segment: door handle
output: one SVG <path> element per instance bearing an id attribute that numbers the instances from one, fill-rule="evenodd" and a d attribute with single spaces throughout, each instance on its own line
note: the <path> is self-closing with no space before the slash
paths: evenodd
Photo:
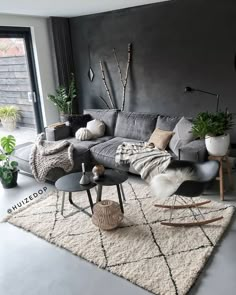
<path id="1" fill-rule="evenodd" d="M 28 95 L 28 101 L 32 103 L 32 102 L 35 103 L 37 102 L 36 96 L 35 92 L 29 92 L 27 93 Z"/>

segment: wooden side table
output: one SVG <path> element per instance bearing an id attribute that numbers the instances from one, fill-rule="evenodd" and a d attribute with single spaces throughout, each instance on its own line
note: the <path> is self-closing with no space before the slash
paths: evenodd
<path id="1" fill-rule="evenodd" d="M 223 202 L 224 198 L 224 176 L 223 165 L 224 161 L 226 163 L 226 167 L 229 181 L 231 190 L 234 190 L 234 186 L 233 179 L 231 171 L 231 166 L 229 160 L 228 155 L 224 155 L 226 156 L 209 156 L 208 159 L 211 160 L 215 160 L 219 161 L 220 165 L 219 172 L 219 177 L 217 177 L 217 180 L 219 180 L 220 188 L 220 198 Z"/>

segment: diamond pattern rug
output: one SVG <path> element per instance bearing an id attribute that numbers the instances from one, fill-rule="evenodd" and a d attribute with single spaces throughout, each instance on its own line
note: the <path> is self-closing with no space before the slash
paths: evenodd
<path id="1" fill-rule="evenodd" d="M 179 228 L 162 226 L 159 221 L 168 220 L 169 214 L 168 210 L 155 207 L 155 203 L 164 201 L 152 197 L 146 184 L 127 181 L 123 185 L 127 201 L 124 206 L 125 217 L 121 225 L 114 231 L 102 231 L 93 225 L 90 217 L 74 208 L 67 201 L 65 205 L 65 215 L 70 215 L 65 218 L 60 214 L 61 202 L 61 197 L 55 192 L 8 217 L 5 221 L 22 228 L 58 246 L 65 248 L 74 254 L 83 258 L 112 273 L 124 278 L 137 285 L 155 294 L 175 295 L 186 294 L 198 276 L 200 272 L 229 223 L 234 213 L 234 206 L 213 202 L 204 206 L 203 213 L 207 218 L 223 215 L 223 219 L 212 224 L 187 228 Z M 88 206 L 87 193 L 81 192 L 73 195 L 74 202 L 81 206 Z M 103 199 L 117 200 L 116 187 L 105 187 L 103 191 Z M 190 211 L 176 210 L 177 212 L 173 217 L 177 220 L 183 219 L 188 220 L 192 215 Z M 96 192 L 92 190 L 92 195 L 95 199 Z M 198 212 L 195 212 L 197 218 Z"/>

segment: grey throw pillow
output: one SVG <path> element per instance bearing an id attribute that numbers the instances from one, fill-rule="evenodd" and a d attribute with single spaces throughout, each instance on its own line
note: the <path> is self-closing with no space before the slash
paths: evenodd
<path id="1" fill-rule="evenodd" d="M 173 131 L 174 133 L 173 137 L 171 139 L 169 144 L 169 148 L 176 154 L 174 155 L 178 155 L 178 151 L 179 149 L 193 140 L 194 140 L 194 137 L 191 131 L 192 129 L 192 123 L 184 117 L 182 117 L 176 125 Z"/>
<path id="2" fill-rule="evenodd" d="M 169 131 L 173 131 L 173 130 L 180 119 L 180 117 L 173 117 L 160 115 L 157 119 L 156 128 L 158 128 L 162 130 Z"/>

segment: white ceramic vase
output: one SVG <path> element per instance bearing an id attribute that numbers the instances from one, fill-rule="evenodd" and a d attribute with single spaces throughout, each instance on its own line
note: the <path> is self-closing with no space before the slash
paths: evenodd
<path id="1" fill-rule="evenodd" d="M 206 135 L 205 140 L 206 147 L 209 154 L 209 155 L 218 156 L 222 156 L 226 155 L 229 147 L 230 142 L 230 138 L 229 134 L 225 134 L 225 135 L 213 137 L 209 135 Z"/>

